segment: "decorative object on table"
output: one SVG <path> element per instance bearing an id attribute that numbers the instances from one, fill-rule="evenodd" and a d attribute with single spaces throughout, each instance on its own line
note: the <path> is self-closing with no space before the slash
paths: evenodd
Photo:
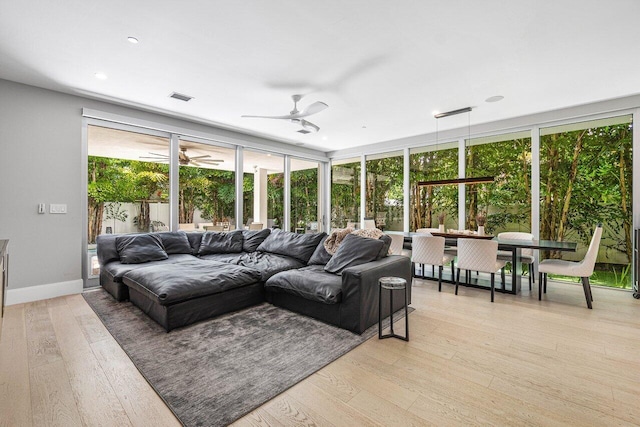
<path id="1" fill-rule="evenodd" d="M 484 235 L 485 233 L 485 228 L 484 228 L 486 221 L 486 215 L 484 212 L 480 212 L 476 217 L 477 224 L 478 228 L 478 235 Z"/>
<path id="2" fill-rule="evenodd" d="M 438 215 L 439 228 L 439 232 L 444 233 L 445 231 L 445 212 L 440 212 Z"/>

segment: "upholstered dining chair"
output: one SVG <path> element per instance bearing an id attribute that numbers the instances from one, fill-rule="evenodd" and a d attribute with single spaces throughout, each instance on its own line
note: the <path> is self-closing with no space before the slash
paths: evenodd
<path id="1" fill-rule="evenodd" d="M 494 302 L 495 284 L 495 273 L 503 268 L 507 261 L 497 260 L 498 246 L 498 242 L 491 240 L 484 240 L 469 238 L 459 238 L 457 244 L 458 256 L 455 293 L 457 296 L 460 279 L 460 270 L 474 271 L 488 273 L 491 275 L 491 302 Z M 502 289 L 505 289 L 504 275 L 501 275 Z"/>
<path id="2" fill-rule="evenodd" d="M 263 223 L 258 222 L 254 222 L 249 225 L 249 230 L 262 230 L 264 225 Z"/>
<path id="3" fill-rule="evenodd" d="M 376 223 L 374 219 L 364 219 L 363 228 L 366 229 L 372 229 L 376 228 Z"/>
<path id="4" fill-rule="evenodd" d="M 207 231 L 215 231 L 219 232 L 224 231 L 224 227 L 221 225 L 208 225 L 203 228 Z"/>
<path id="5" fill-rule="evenodd" d="M 534 249 L 521 249 L 520 262 L 528 266 L 529 286 L 529 290 L 532 291 L 532 283 L 535 282 L 535 272 L 534 263 L 535 265 Z M 513 240 L 525 240 L 532 241 L 534 238 L 533 234 L 522 232 L 502 232 L 497 235 L 498 239 Z M 512 253 L 509 251 L 498 251 L 498 259 L 508 262 L 512 262 Z M 515 266 L 511 267 L 515 269 Z"/>
<path id="6" fill-rule="evenodd" d="M 418 228 L 417 230 L 416 228 L 416 233 L 429 233 L 429 235 L 433 232 L 440 232 L 440 228 Z M 454 257 L 457 255 L 457 248 L 455 247 L 445 247 L 445 253 Z"/>
<path id="7" fill-rule="evenodd" d="M 451 273 L 453 278 L 454 272 L 454 265 L 453 261 L 456 256 L 450 255 L 445 253 L 445 240 L 443 237 L 414 235 L 412 239 L 412 253 L 411 257 L 413 265 L 417 264 L 421 264 L 422 270 L 422 278 L 424 278 L 424 265 L 438 266 L 438 290 L 441 291 L 443 266 L 451 262 Z"/>
<path id="8" fill-rule="evenodd" d="M 541 300 L 543 289 L 546 294 L 547 280 L 548 273 L 567 276 L 580 277 L 582 282 L 584 293 L 588 308 L 592 310 L 592 303 L 593 299 L 590 285 L 589 278 L 593 273 L 597 257 L 602 234 L 602 224 L 597 224 L 587 252 L 583 260 L 578 262 L 555 259 L 546 259 L 540 262 L 538 268 L 540 276 L 539 279 L 539 300 Z"/>

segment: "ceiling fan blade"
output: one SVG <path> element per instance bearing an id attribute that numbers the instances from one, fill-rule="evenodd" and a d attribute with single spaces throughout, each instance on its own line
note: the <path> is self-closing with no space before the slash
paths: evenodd
<path id="1" fill-rule="evenodd" d="M 247 118 L 257 118 L 276 119 L 289 119 L 297 117 L 297 115 L 293 115 L 289 114 L 290 115 L 278 116 L 268 116 L 248 115 L 243 115 L 240 117 Z"/>
<path id="2" fill-rule="evenodd" d="M 327 104 L 323 102 L 318 101 L 309 105 L 305 109 L 298 113 L 291 115 L 295 118 L 301 118 L 316 114 L 329 107 Z"/>
<path id="3" fill-rule="evenodd" d="M 300 123 L 305 130 L 312 132 L 317 132 L 321 129 L 318 126 L 308 121 L 304 120 L 300 120 Z"/>
<path id="4" fill-rule="evenodd" d="M 167 158 L 171 157 L 170 156 L 165 154 L 155 153 L 150 152 L 148 153 L 154 156 L 157 156 Z"/>
<path id="5" fill-rule="evenodd" d="M 200 159 L 202 160 L 197 160 L 201 163 L 211 163 L 213 164 L 224 163 L 224 160 L 222 159 Z"/>
<path id="6" fill-rule="evenodd" d="M 202 155 L 200 156 L 190 156 L 190 159 L 200 159 L 204 158 L 211 157 L 210 155 Z"/>

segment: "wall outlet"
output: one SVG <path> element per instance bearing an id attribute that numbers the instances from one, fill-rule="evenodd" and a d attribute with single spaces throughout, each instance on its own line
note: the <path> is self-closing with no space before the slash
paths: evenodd
<path id="1" fill-rule="evenodd" d="M 39 203 L 38 206 L 38 214 L 45 214 L 46 212 L 46 208 L 45 203 Z"/>
<path id="2" fill-rule="evenodd" d="M 53 214 L 66 214 L 67 212 L 67 205 L 65 204 L 50 204 L 50 213 Z"/>

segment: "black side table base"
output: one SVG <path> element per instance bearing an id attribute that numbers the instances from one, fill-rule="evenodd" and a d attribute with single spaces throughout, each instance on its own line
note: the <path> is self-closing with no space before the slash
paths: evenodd
<path id="1" fill-rule="evenodd" d="M 379 332 L 378 337 L 379 339 L 392 338 L 397 338 L 409 342 L 409 336 L 408 305 L 408 294 L 406 280 L 394 277 L 383 277 L 379 279 L 379 303 L 378 322 Z M 404 290 L 405 326 L 405 337 L 401 336 L 394 333 L 393 316 L 393 290 Z M 383 335 L 382 332 L 382 288 L 389 290 L 390 313 L 389 320 L 390 333 Z"/>
<path id="2" fill-rule="evenodd" d="M 408 342 L 409 341 L 408 337 L 404 337 L 396 334 L 387 334 L 379 336 L 379 339 L 393 338 L 397 338 Z"/>

